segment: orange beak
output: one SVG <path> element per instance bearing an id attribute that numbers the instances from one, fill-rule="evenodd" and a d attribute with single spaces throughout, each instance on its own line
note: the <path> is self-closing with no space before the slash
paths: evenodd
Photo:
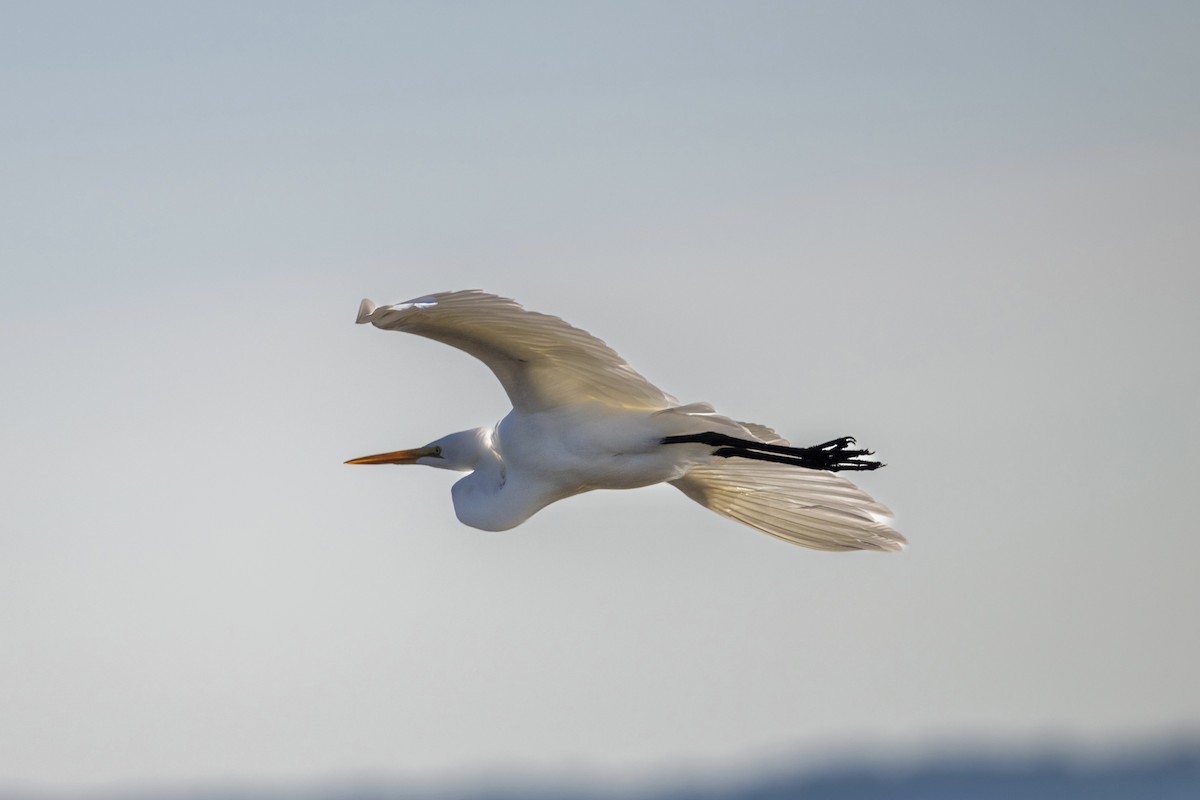
<path id="1" fill-rule="evenodd" d="M 344 464 L 412 464 L 422 457 L 436 455 L 433 447 L 422 447 L 413 449 L 396 451 L 362 457 L 349 460 Z"/>

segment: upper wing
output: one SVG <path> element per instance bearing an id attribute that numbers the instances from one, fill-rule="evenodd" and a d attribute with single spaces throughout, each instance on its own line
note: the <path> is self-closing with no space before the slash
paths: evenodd
<path id="1" fill-rule="evenodd" d="M 615 407 L 659 409 L 677 405 L 677 401 L 647 381 L 602 341 L 556 317 L 528 311 L 514 301 L 475 290 L 438 293 L 390 306 L 375 307 L 369 299 L 361 302 L 357 323 L 369 322 L 380 328 L 407 332 L 433 339 L 463 350 L 484 362 L 497 376 L 516 409 L 531 412 L 579 402 L 598 401 Z"/>
<path id="2" fill-rule="evenodd" d="M 901 550 L 907 540 L 889 525 L 891 511 L 849 481 L 831 472 L 733 457 L 696 466 L 671 483 L 695 501 L 720 514 L 782 539 L 814 549 L 839 551 L 865 549 L 891 551 Z"/>

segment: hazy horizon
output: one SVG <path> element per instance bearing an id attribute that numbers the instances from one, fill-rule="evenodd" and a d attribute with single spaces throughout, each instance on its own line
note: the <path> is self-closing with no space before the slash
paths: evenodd
<path id="1" fill-rule="evenodd" d="M 1200 209 L 1200 6 L 1186 3 L 288 3 L 68 3 L 0 6 L 0 264 L 0 368 L 5 376 L 0 457 L 0 788 L 299 783 L 341 776 L 430 777 L 502 768 L 529 775 L 576 769 L 621 780 L 697 763 L 730 776 L 785 757 L 816 763 L 843 746 L 913 763 L 966 738 L 1009 752 L 1056 740 L 1083 749 L 1194 736 L 1200 728 L 1200 645 L 1191 616 L 1200 603 L 1200 536 L 1187 500 L 1197 483 Z M 360 297 L 388 303 L 455 288 L 484 288 L 572 322 L 607 341 L 647 378 L 685 402 L 704 401 L 805 444 L 853 434 L 889 466 L 852 478 L 893 510 L 910 547 L 902 554 L 825 554 L 793 547 L 705 511 L 669 487 L 585 495 L 556 504 L 504 535 L 458 525 L 445 472 L 414 468 L 351 469 L 341 462 L 499 420 L 510 406 L 482 365 L 438 343 L 353 324 Z"/>

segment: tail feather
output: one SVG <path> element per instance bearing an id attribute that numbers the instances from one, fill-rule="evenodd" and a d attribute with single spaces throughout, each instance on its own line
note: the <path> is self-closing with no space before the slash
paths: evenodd
<path id="1" fill-rule="evenodd" d="M 809 548 L 832 551 L 863 550 L 899 551 L 907 540 L 888 525 L 892 513 L 848 480 L 830 472 L 768 462 L 737 459 L 721 459 L 694 467 L 672 484 L 693 500 L 718 513 L 771 535 Z"/>
<path id="2" fill-rule="evenodd" d="M 709 431 L 716 429 L 729 434 L 741 436 L 748 436 L 761 442 L 786 446 L 790 443 L 770 427 L 756 423 L 736 421 L 731 418 L 718 414 L 710 403 L 697 402 L 684 405 L 674 406 L 656 412 L 656 416 L 670 416 L 687 418 L 691 421 L 697 421 L 704 427 L 697 429 L 691 426 L 681 429 L 679 433 Z"/>
<path id="3" fill-rule="evenodd" d="M 737 423 L 745 428 L 755 439 L 765 443 L 787 446 L 791 443 L 779 434 L 773 429 L 767 426 L 756 423 L 744 422 Z"/>

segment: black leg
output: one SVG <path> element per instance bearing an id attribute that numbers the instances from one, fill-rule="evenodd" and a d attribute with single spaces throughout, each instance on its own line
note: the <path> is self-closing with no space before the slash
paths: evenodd
<path id="1" fill-rule="evenodd" d="M 864 449 L 850 449 L 849 445 L 857 443 L 853 437 L 842 437 L 811 447 L 799 448 L 751 441 L 715 432 L 706 432 L 698 434 L 663 437 L 662 444 L 698 443 L 715 447 L 714 455 L 721 457 L 739 457 L 829 471 L 858 471 L 873 470 L 885 465 L 879 462 L 858 460 L 864 456 L 874 455 L 872 451 Z"/>

